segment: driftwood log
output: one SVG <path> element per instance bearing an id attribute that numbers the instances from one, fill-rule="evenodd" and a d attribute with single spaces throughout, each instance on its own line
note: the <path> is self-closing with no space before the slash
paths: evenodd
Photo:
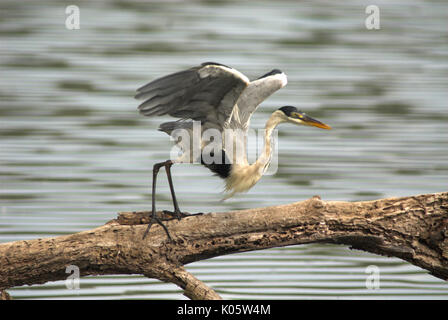
<path id="1" fill-rule="evenodd" d="M 174 240 L 170 242 L 160 225 L 153 226 L 148 236 L 143 241 L 142 236 L 147 226 L 149 212 L 123 212 L 115 219 L 97 228 L 73 234 L 51 238 L 18 241 L 0 244 L 0 296 L 6 299 L 8 295 L 4 290 L 16 286 L 38 284 L 67 278 L 66 267 L 73 264 L 79 267 L 81 276 L 112 274 L 140 274 L 176 284 L 183 289 L 186 296 L 192 299 L 221 299 L 217 293 L 184 269 L 185 264 L 221 255 L 275 247 L 311 243 L 326 243 L 341 244 L 376 254 L 398 257 L 424 269 L 436 277 L 448 280 L 448 192 L 359 202 L 323 201 L 317 196 L 305 201 L 285 205 L 222 213 L 212 213 L 164 222 Z"/>

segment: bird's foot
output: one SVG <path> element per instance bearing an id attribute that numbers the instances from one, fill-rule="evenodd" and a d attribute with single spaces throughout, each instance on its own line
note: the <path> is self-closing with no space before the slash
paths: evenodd
<path id="1" fill-rule="evenodd" d="M 154 223 L 158 223 L 164 230 L 167 235 L 168 239 L 172 242 L 173 241 L 168 230 L 168 229 L 163 223 L 161 218 L 157 217 L 154 213 L 153 215 L 151 215 L 149 223 L 147 228 L 143 236 L 143 240 L 146 237 L 150 230 L 150 229 Z M 168 219 L 163 219 L 163 220 L 167 220 Z"/>
<path id="2" fill-rule="evenodd" d="M 203 213 L 202 212 L 198 213 L 194 213 L 182 212 L 179 210 L 172 211 L 164 210 L 163 209 L 163 213 L 169 215 L 173 217 L 172 219 L 178 218 L 176 219 L 180 220 L 183 218 L 192 216 L 203 215 Z"/>
<path id="3" fill-rule="evenodd" d="M 157 214 L 155 214 L 151 215 L 150 220 L 148 224 L 148 226 L 143 236 L 143 240 L 145 238 L 149 232 L 151 227 L 155 223 L 159 224 L 164 230 L 167 235 L 167 236 L 170 241 L 174 241 L 173 240 L 169 232 L 167 227 L 163 224 L 163 221 L 167 221 L 176 219 L 180 220 L 183 218 L 193 216 L 201 215 L 205 214 L 201 212 L 199 213 L 195 213 L 181 212 L 180 210 L 176 211 L 177 210 L 173 211 L 163 210 L 163 215 L 161 216 L 157 216 Z"/>

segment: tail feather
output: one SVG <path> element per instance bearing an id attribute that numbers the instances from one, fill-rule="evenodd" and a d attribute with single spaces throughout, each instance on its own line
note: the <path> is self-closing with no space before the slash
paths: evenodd
<path id="1" fill-rule="evenodd" d="M 172 131 L 176 130 L 177 129 L 191 129 L 193 125 L 193 123 L 192 121 L 188 121 L 178 120 L 179 121 L 174 121 L 162 123 L 159 127 L 158 130 L 166 133 L 169 135 L 171 135 Z"/>

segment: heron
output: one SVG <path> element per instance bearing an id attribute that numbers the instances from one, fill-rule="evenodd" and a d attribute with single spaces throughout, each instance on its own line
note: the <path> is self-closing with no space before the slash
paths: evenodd
<path id="1" fill-rule="evenodd" d="M 137 108 L 143 116 L 170 116 L 178 120 L 162 123 L 158 129 L 172 136 L 175 131 L 182 130 L 194 136 L 194 123 L 200 123 L 200 133 L 210 130 L 218 131 L 225 140 L 224 132 L 228 130 L 243 133 L 233 136 L 231 146 L 224 144 L 219 150 L 218 160 L 211 163 L 204 161 L 202 152 L 209 145 L 202 140 L 180 139 L 175 143 L 182 151 L 179 157 L 154 164 L 152 180 L 152 212 L 148 226 L 143 236 L 144 239 L 154 223 L 158 223 L 164 230 L 170 240 L 172 239 L 168 230 L 156 213 L 155 195 L 158 172 L 164 166 L 166 173 L 175 212 L 167 211 L 178 219 L 193 215 L 180 210 L 174 189 L 171 171 L 172 165 L 176 163 L 201 163 L 225 181 L 225 200 L 238 193 L 245 192 L 252 188 L 260 179 L 266 171 L 271 161 L 273 149 L 272 133 L 279 124 L 286 123 L 302 126 L 312 126 L 323 129 L 331 129 L 330 126 L 311 117 L 293 106 L 282 106 L 271 114 L 265 125 L 263 149 L 255 162 L 249 163 L 247 157 L 247 133 L 249 128 L 251 117 L 261 103 L 275 92 L 287 85 L 287 76 L 280 69 L 275 69 L 252 81 L 238 70 L 223 64 L 212 62 L 206 62 L 197 66 L 158 78 L 137 89 L 136 99 L 144 100 Z M 195 155 L 191 143 L 201 151 Z M 242 154 L 234 151 L 233 148 L 243 150 Z"/>

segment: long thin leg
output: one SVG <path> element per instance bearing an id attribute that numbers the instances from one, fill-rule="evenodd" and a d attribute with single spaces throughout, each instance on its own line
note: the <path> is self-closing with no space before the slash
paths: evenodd
<path id="1" fill-rule="evenodd" d="M 184 217 L 196 215 L 200 215 L 203 213 L 191 214 L 185 213 L 180 211 L 179 207 L 174 190 L 171 173 L 171 167 L 174 163 L 170 160 L 168 160 L 167 162 L 166 160 L 165 168 L 172 198 L 174 209 L 174 214 L 177 219 L 180 220 Z"/>
<path id="2" fill-rule="evenodd" d="M 172 198 L 174 208 L 174 212 L 176 216 L 179 220 L 182 218 L 180 209 L 179 208 L 178 204 L 174 190 L 171 173 L 171 167 L 173 164 L 174 163 L 170 160 L 168 160 L 165 165 L 166 172 Z"/>
<path id="3" fill-rule="evenodd" d="M 147 228 L 143 236 L 143 240 L 146 237 L 153 223 L 155 222 L 162 226 L 162 227 L 166 233 L 169 239 L 172 240 L 167 228 L 157 216 L 156 213 L 155 199 L 156 185 L 157 176 L 160 168 L 163 166 L 166 166 L 166 162 L 161 162 L 163 163 L 156 163 L 153 167 L 153 171 L 152 192 L 152 215 Z"/>

